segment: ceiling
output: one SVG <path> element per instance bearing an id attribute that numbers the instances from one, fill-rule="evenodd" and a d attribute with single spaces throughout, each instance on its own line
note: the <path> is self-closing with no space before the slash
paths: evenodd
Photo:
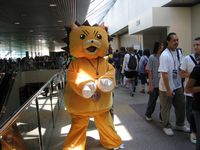
<path id="1" fill-rule="evenodd" d="M 172 1 L 166 4 L 165 7 L 190 7 L 199 3 L 200 3 L 200 0 L 172 0 Z"/>
<path id="2" fill-rule="evenodd" d="M 21 50 L 21 47 L 31 47 L 31 49 L 40 45 L 40 41 L 45 41 L 46 47 L 52 47 L 56 43 L 62 46 L 64 43 L 61 39 L 65 36 L 66 32 L 64 29 L 64 25 L 70 26 L 72 22 L 77 21 L 80 23 L 82 23 L 87 19 L 91 24 L 100 23 L 103 18 L 114 4 L 117 0 L 0 0 L 0 52 L 8 49 L 11 51 L 14 46 Z"/>
<path id="3" fill-rule="evenodd" d="M 105 16 L 113 6 L 117 0 L 91 0 L 91 2 L 89 6 L 88 12 L 86 18 L 90 23 L 91 24 L 101 23 L 101 22 Z"/>
<path id="4" fill-rule="evenodd" d="M 36 41 L 40 40 L 44 40 L 48 42 L 56 41 L 61 43 L 61 39 L 65 36 L 66 33 L 64 29 L 64 25 L 69 25 L 76 20 L 80 22 L 84 22 L 88 9 L 91 0 L 0 0 L 0 44 L 6 41 L 14 42 L 20 44 L 35 44 Z"/>

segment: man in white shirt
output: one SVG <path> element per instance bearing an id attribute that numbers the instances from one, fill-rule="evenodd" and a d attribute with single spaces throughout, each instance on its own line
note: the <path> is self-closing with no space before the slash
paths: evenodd
<path id="1" fill-rule="evenodd" d="M 181 77 L 184 78 L 185 78 L 184 86 L 184 88 L 186 84 L 187 84 L 190 74 L 195 66 L 196 64 L 197 66 L 197 61 L 200 56 L 200 37 L 193 39 L 193 43 L 194 53 L 190 55 L 187 55 L 183 60 L 180 69 L 181 69 L 180 74 Z M 186 93 L 184 92 L 185 97 L 186 101 L 186 115 L 187 119 L 190 124 L 190 129 L 191 133 L 190 136 L 190 140 L 192 143 L 196 143 L 196 128 L 193 114 L 192 113 L 192 102 L 193 98 L 191 93 Z"/>
<path id="2" fill-rule="evenodd" d="M 181 52 L 177 50 L 178 42 L 178 36 L 174 33 L 169 33 L 167 37 L 167 47 L 162 53 L 160 57 L 160 63 L 159 67 L 158 72 L 160 72 L 161 76 L 159 83 L 159 94 L 161 109 L 161 113 L 163 124 L 163 130 L 166 135 L 174 135 L 170 122 L 169 123 L 170 118 L 170 114 L 171 106 L 173 105 L 175 109 L 176 119 L 176 124 L 175 129 L 183 131 L 188 132 L 188 128 L 185 127 L 185 101 L 182 88 L 181 79 L 179 75 L 179 69 L 181 62 L 182 54 Z"/>

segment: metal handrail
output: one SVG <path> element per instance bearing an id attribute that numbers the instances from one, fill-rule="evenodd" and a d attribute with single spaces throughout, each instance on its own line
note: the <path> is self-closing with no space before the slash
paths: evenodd
<path id="1" fill-rule="evenodd" d="M 35 100 L 43 91 L 54 79 L 55 78 L 56 78 L 58 74 L 59 74 L 61 73 L 57 73 L 51 77 L 36 93 L 20 107 L 12 114 L 11 115 L 9 118 L 0 125 L 0 136 L 2 136 L 7 130 L 18 118 L 23 112 L 25 112 L 27 107 L 29 107 L 33 100 Z"/>

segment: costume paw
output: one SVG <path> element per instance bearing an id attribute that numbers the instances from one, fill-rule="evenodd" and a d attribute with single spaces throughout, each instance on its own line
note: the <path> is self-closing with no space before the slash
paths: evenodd
<path id="1" fill-rule="evenodd" d="M 116 150 L 125 149 L 125 144 L 122 144 L 118 147 L 113 149 Z"/>
<path id="2" fill-rule="evenodd" d="M 99 79 L 97 83 L 98 88 L 102 91 L 105 92 L 111 92 L 109 91 L 113 90 L 114 86 L 113 81 L 107 78 L 101 78 L 103 79 Z"/>
<path id="3" fill-rule="evenodd" d="M 93 97 L 91 96 L 95 93 L 96 89 L 96 85 L 95 82 L 91 82 L 93 81 L 86 83 L 83 88 L 82 90 L 82 94 L 84 98 L 88 98 Z"/>

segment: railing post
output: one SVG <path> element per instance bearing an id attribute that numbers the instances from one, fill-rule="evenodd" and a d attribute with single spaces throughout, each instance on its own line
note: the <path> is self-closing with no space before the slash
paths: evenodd
<path id="1" fill-rule="evenodd" d="M 54 113 L 52 101 L 53 85 L 53 81 L 51 81 L 50 86 L 50 96 L 51 110 L 52 119 L 53 125 L 53 129 L 55 126 L 54 117 Z"/>
<path id="2" fill-rule="evenodd" d="M 58 99 L 58 110 L 60 110 L 60 103 L 61 97 L 61 93 L 63 86 L 62 81 L 62 77 L 60 73 L 59 76 L 59 83 L 57 87 Z"/>
<path id="3" fill-rule="evenodd" d="M 39 112 L 39 106 L 37 96 L 35 100 L 36 102 L 37 116 L 38 126 L 39 136 L 40 146 L 40 150 L 43 150 L 43 141 L 41 129 L 40 115 Z"/>

